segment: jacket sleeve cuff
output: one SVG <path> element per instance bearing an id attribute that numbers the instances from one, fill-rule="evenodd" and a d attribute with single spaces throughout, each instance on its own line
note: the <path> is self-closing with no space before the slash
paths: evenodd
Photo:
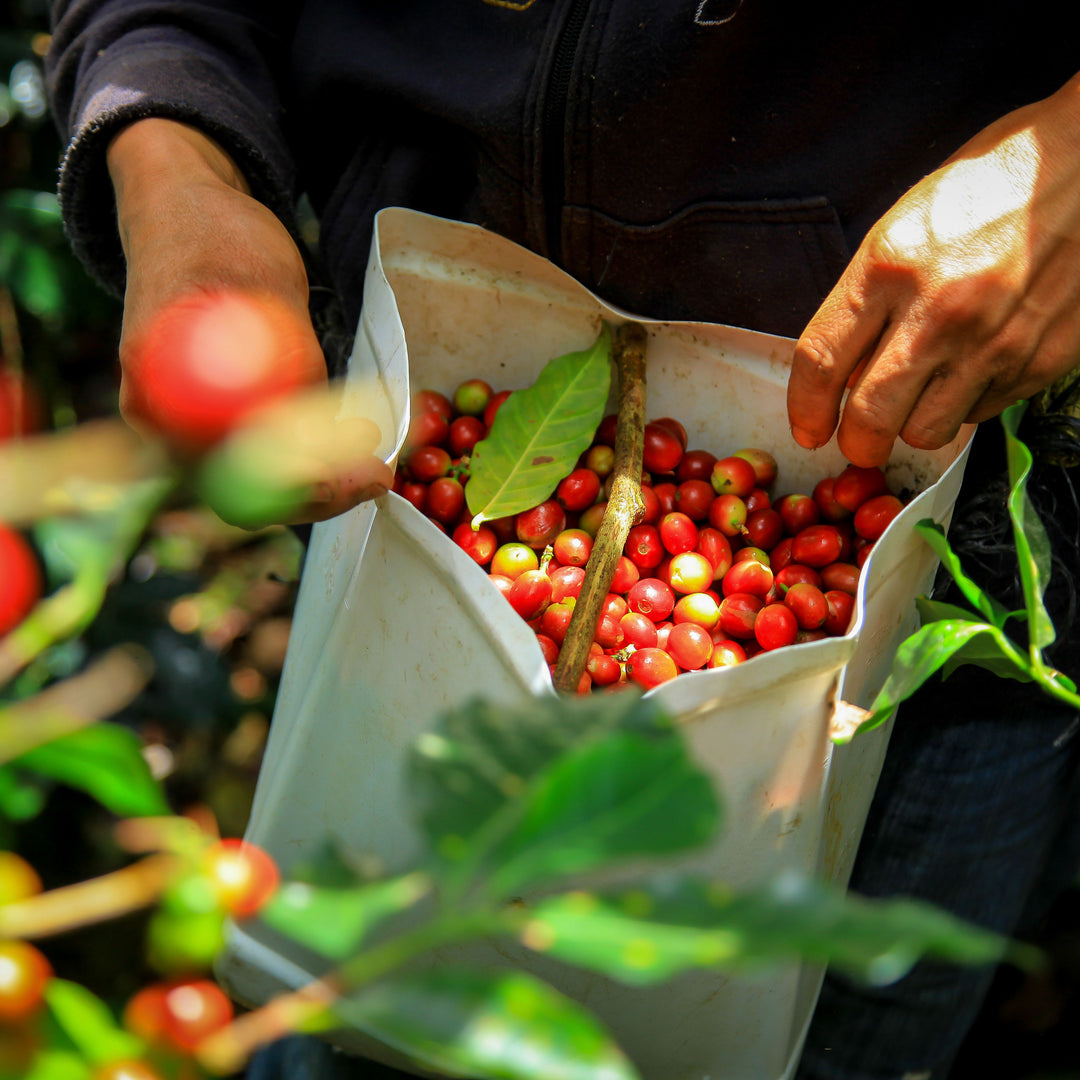
<path id="1" fill-rule="evenodd" d="M 137 53 L 99 62 L 82 83 L 82 94 L 72 110 L 73 134 L 60 167 L 59 194 L 65 226 L 74 250 L 94 278 L 117 297 L 123 295 L 126 271 L 117 225 L 114 195 L 104 156 L 111 139 L 123 126 L 144 118 L 161 117 L 188 123 L 212 137 L 227 151 L 247 179 L 255 198 L 269 206 L 295 235 L 294 169 L 273 109 L 257 101 L 244 86 L 206 60 L 178 49 L 143 47 Z"/>

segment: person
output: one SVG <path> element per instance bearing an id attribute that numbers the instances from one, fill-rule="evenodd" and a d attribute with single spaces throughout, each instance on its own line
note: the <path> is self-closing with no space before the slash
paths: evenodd
<path id="1" fill-rule="evenodd" d="M 1005 2 L 971 14 L 939 4 L 771 7 L 734 0 L 649 3 L 638 0 L 310 0 L 272 5 L 233 0 L 55 0 L 47 74 L 53 108 L 67 146 L 58 188 L 72 244 L 99 281 L 124 296 L 121 406 L 130 409 L 135 385 L 156 375 L 132 360 L 153 314 L 187 291 L 256 287 L 277 293 L 306 327 L 311 284 L 333 288 L 345 326 L 356 325 L 374 212 L 393 204 L 480 223 L 549 257 L 606 300 L 650 318 L 719 321 L 797 338 L 787 397 L 793 436 L 802 447 L 820 447 L 834 435 L 852 463 L 883 464 L 897 438 L 926 450 L 946 444 L 965 421 L 988 421 L 1021 397 L 1041 402 L 1039 430 L 1056 433 L 1039 479 L 1062 513 L 1054 515 L 1066 588 L 1053 600 L 1067 616 L 1076 558 L 1071 372 L 1080 355 L 1080 87 L 1072 47 L 1077 13 Z M 1026 687 L 961 672 L 900 714 L 852 882 L 869 895 L 915 894 L 1009 934 L 1061 873 L 1080 864 L 1075 840 L 1077 749 L 1075 717 Z M 799 1072 L 800 1080 L 943 1079 L 986 990 L 989 972 L 926 965 L 884 990 L 827 980 Z M 977 503 L 1002 487 L 997 425 L 981 426 L 961 503 L 972 502 L 972 550 L 996 550 L 1004 507 Z M 253 1075 L 351 1075 L 352 1063 L 293 1042 L 253 1068 Z M 309 516 L 328 516 L 381 487 L 370 471 L 361 485 L 340 484 Z M 297 241 L 296 197 L 304 192 L 321 223 L 317 260 Z M 1066 634 L 1053 658 L 1077 674 L 1075 643 Z M 988 560 L 983 571 L 1000 581 L 1002 564 Z"/>

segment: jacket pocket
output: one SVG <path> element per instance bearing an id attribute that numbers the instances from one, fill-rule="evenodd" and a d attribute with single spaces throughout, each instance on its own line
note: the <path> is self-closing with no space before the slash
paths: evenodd
<path id="1" fill-rule="evenodd" d="M 605 300 L 643 316 L 662 319 L 719 322 L 787 336 L 797 336 L 832 287 L 849 259 L 837 212 L 824 197 L 797 199 L 698 203 L 655 225 L 628 224 L 589 208 L 568 207 L 563 214 L 563 249 L 566 268 Z"/>

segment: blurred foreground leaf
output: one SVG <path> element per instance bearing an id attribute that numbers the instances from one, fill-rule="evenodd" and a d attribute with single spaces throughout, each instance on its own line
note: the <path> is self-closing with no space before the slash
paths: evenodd
<path id="1" fill-rule="evenodd" d="M 634 985 L 653 985 L 685 970 L 708 967 L 736 970 L 799 960 L 832 965 L 875 984 L 891 982 L 905 974 L 922 955 L 960 963 L 995 963 L 1004 956 L 1030 966 L 1038 961 L 1038 954 L 926 905 L 910 900 L 869 901 L 797 875 L 784 875 L 768 885 L 737 894 L 711 883 L 670 875 L 616 895 L 569 894 L 540 902 L 522 936 L 522 942 L 538 951 Z"/>
<path id="2" fill-rule="evenodd" d="M 141 751 L 141 742 L 133 732 L 116 724 L 103 723 L 71 733 L 18 757 L 13 764 L 85 791 L 118 816 L 141 816 L 167 813 L 169 809 L 160 785 L 152 776 Z"/>
<path id="3" fill-rule="evenodd" d="M 490 886 L 501 894 L 543 877 L 553 878 L 633 857 L 674 852 L 701 843 L 719 824 L 719 809 L 708 778 L 688 759 L 681 740 L 661 711 L 635 693 L 570 699 L 540 698 L 512 709 L 475 700 L 443 717 L 435 730 L 419 738 L 410 762 L 410 787 L 432 850 L 450 868 L 454 888 L 461 889 L 487 872 L 495 875 Z"/>
<path id="4" fill-rule="evenodd" d="M 363 418 L 341 416 L 341 398 L 336 388 L 317 387 L 260 410 L 202 461 L 195 478 L 198 495 L 225 521 L 248 530 L 295 520 L 320 485 L 335 487 L 341 477 L 357 478 L 372 474 L 373 454 L 382 439 L 376 424 Z"/>
<path id="5" fill-rule="evenodd" d="M 426 875 L 414 872 L 403 876 L 361 885 L 331 888 L 294 881 L 284 884 L 259 914 L 259 918 L 271 927 L 299 944 L 332 959 L 343 960 L 353 954 L 371 930 L 387 917 L 411 906 L 429 891 L 430 882 Z"/>
<path id="6" fill-rule="evenodd" d="M 635 859 L 672 855 L 698 847 L 713 836 L 719 824 L 719 807 L 709 777 L 690 759 L 680 738 L 650 738 L 631 732 L 617 732 L 571 751 L 534 779 L 519 799 L 497 814 L 473 843 L 490 868 L 492 893 L 505 896 L 541 882 L 552 883 L 571 875 Z"/>
<path id="7" fill-rule="evenodd" d="M 46 985 L 45 996 L 47 1005 L 52 1017 L 83 1056 L 92 1064 L 100 1065 L 113 1060 L 139 1057 L 145 1050 L 144 1042 L 120 1027 L 105 1003 L 84 986 L 55 977 Z"/>
<path id="8" fill-rule="evenodd" d="M 445 970 L 417 975 L 403 975 L 391 978 L 333 1010 L 340 1019 L 369 1033 L 424 1066 L 463 1076 L 480 1076 L 514 1080 L 628 1080 L 638 1075 L 610 1036 L 586 1009 L 523 972 L 501 975 Z"/>
<path id="9" fill-rule="evenodd" d="M 28 1072 L 22 1072 L 17 1080 L 91 1080 L 91 1068 L 76 1051 L 51 1047 L 46 1047 L 37 1054 Z"/>

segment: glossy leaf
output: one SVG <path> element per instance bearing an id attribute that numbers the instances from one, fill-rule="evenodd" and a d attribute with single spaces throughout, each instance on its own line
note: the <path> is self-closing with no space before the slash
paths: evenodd
<path id="1" fill-rule="evenodd" d="M 586 1009 L 534 978 L 521 972 L 494 975 L 444 969 L 434 973 L 391 977 L 359 996 L 334 1007 L 343 1022 L 357 1027 L 402 1052 L 422 1066 L 460 1076 L 508 1080 L 630 1080 L 638 1075 L 611 1037 Z"/>
<path id="2" fill-rule="evenodd" d="M 502 405 L 487 437 L 476 445 L 470 458 L 470 478 L 465 492 L 474 524 L 522 512 L 546 500 L 588 447 L 603 416 L 610 389 L 611 373 L 611 338 L 606 326 L 591 349 L 564 355 L 549 362 L 531 387 L 515 391 Z"/>
<path id="3" fill-rule="evenodd" d="M 1003 627 L 1010 614 L 1006 608 L 982 590 L 963 570 L 959 560 L 948 544 L 943 527 L 932 519 L 924 519 L 916 524 L 915 529 L 938 556 L 943 567 L 948 571 L 966 599 L 988 622 L 999 628 Z"/>
<path id="4" fill-rule="evenodd" d="M 142 753 L 140 739 L 131 731 L 114 723 L 98 723 L 35 748 L 14 761 L 18 767 L 39 773 L 88 793 L 118 816 L 141 816 L 169 813 L 169 808 L 160 785 L 152 776 Z"/>
<path id="5" fill-rule="evenodd" d="M 617 896 L 569 894 L 541 902 L 521 938 L 532 949 L 634 985 L 650 985 L 689 969 L 707 967 L 736 970 L 799 960 L 831 964 L 872 983 L 883 984 L 901 978 L 922 955 L 958 963 L 993 963 L 1007 955 L 1020 964 L 1035 964 L 1039 958 L 1033 949 L 1011 945 L 1005 939 L 924 904 L 907 900 L 870 901 L 797 875 L 784 875 L 763 887 L 736 894 L 721 886 L 670 874 Z"/>
<path id="6" fill-rule="evenodd" d="M 301 945 L 332 959 L 343 960 L 352 955 L 371 930 L 384 919 L 411 906 L 430 890 L 430 880 L 421 873 L 411 873 L 403 876 L 353 887 L 327 888 L 296 881 L 286 882 L 259 912 L 259 918 L 272 928 Z"/>
<path id="7" fill-rule="evenodd" d="M 920 617 L 920 625 L 926 625 L 932 622 L 949 620 L 968 621 L 981 621 L 974 617 L 975 613 L 965 608 L 949 603 L 930 599 L 924 596 L 916 597 L 916 607 Z"/>
<path id="8" fill-rule="evenodd" d="M 45 989 L 46 1003 L 53 1019 L 83 1056 L 92 1063 L 99 1065 L 112 1060 L 138 1057 L 145 1052 L 145 1043 L 119 1025 L 107 1005 L 89 990 L 79 984 L 55 977 L 49 981 Z"/>
<path id="9" fill-rule="evenodd" d="M 1044 605 L 1043 597 L 1051 573 L 1051 558 L 1049 542 L 1045 529 L 1027 495 L 1026 482 L 1032 466 L 1032 455 L 1016 434 L 1025 410 L 1025 402 L 1006 409 L 1000 418 L 1004 429 L 1010 484 L 1008 507 L 1012 523 L 1019 568 L 1028 615 L 1028 632 L 1032 648 L 1040 652 L 1055 641 L 1055 629 Z"/>
<path id="10" fill-rule="evenodd" d="M 436 855 L 450 862 L 461 860 L 472 836 L 507 803 L 521 794 L 532 780 L 567 750 L 616 730 L 634 730 L 666 736 L 671 724 L 655 705 L 629 690 L 626 694 L 563 699 L 553 696 L 533 699 L 514 708 L 476 698 L 442 716 L 434 729 L 417 740 L 410 757 L 408 785 L 422 826 Z"/>
<path id="11" fill-rule="evenodd" d="M 902 642 L 897 651 L 889 677 L 871 705 L 870 714 L 854 734 L 865 733 L 885 722 L 899 703 L 913 694 L 929 677 L 940 669 L 955 655 L 981 635 L 991 640 L 1002 657 L 1013 657 L 1021 671 L 1027 667 L 1026 660 L 998 628 L 985 623 L 946 618 L 924 626 Z M 992 647 L 988 642 L 983 656 L 992 656 Z"/>
<path id="12" fill-rule="evenodd" d="M 1004 656 L 996 639 L 992 636 L 977 635 L 957 651 L 941 668 L 942 678 L 946 678 L 959 667 L 969 664 L 980 667 L 1002 677 L 1024 682 L 1032 681 L 1033 677 L 1028 667 L 1018 667 L 1017 660 L 1022 658 L 1017 650 L 1014 655 Z M 973 612 L 955 605 L 918 596 L 916 603 L 922 625 L 947 620 L 953 620 L 977 622 Z"/>

